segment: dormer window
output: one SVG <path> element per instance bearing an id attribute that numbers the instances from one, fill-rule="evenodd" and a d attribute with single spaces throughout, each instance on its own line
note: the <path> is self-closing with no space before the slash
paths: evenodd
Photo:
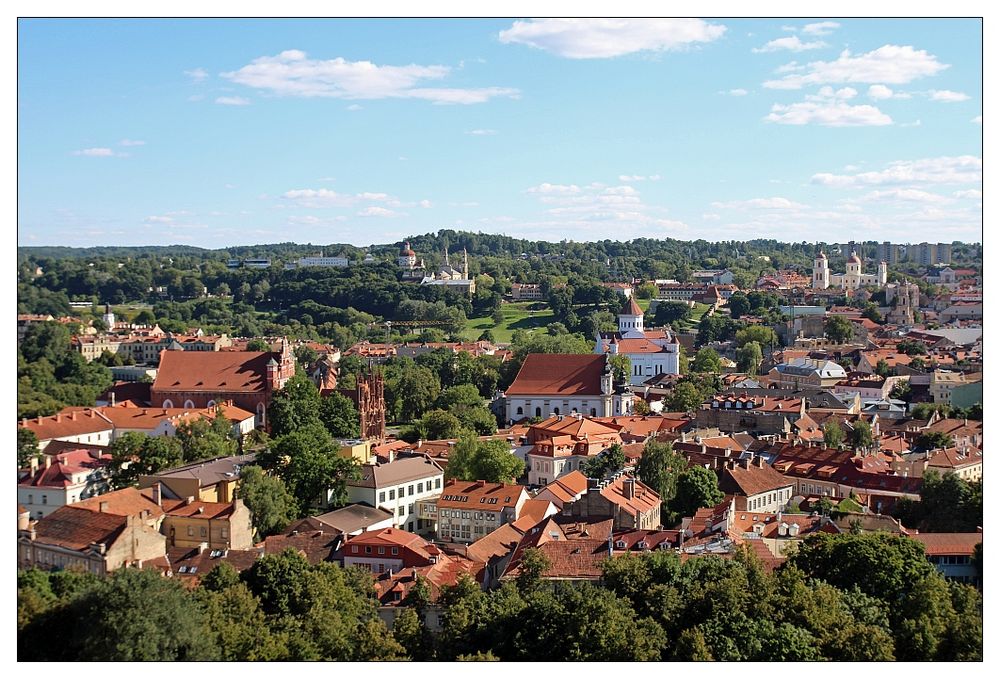
<path id="1" fill-rule="evenodd" d="M 625 549 L 628 547 L 627 546 L 625 542 L 626 541 L 620 540 L 615 543 L 615 547 L 618 549 Z"/>

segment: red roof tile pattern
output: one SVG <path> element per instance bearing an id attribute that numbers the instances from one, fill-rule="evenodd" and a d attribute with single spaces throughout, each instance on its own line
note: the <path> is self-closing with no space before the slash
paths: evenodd
<path id="1" fill-rule="evenodd" d="M 507 391 L 507 395 L 554 395 L 565 396 L 588 395 L 592 396 L 601 394 L 601 377 L 605 366 L 606 358 L 601 354 L 528 354 L 517 376 Z"/>
<path id="2" fill-rule="evenodd" d="M 920 533 L 909 536 L 922 543 L 928 556 L 972 556 L 976 545 L 983 543 L 983 535 L 980 531 L 976 533 Z"/>
<path id="3" fill-rule="evenodd" d="M 167 351 L 162 354 L 153 389 L 158 392 L 180 391 L 187 392 L 261 392 L 266 390 L 267 363 L 276 357 L 272 352 L 181 352 Z"/>

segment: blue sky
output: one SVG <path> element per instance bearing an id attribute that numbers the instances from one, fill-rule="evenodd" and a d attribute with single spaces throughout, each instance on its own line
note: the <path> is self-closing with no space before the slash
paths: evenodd
<path id="1" fill-rule="evenodd" d="M 369 245 L 448 227 L 554 241 L 658 237 L 726 239 L 946 241 L 982 241 L 982 40 L 979 20 L 766 19 L 650 20 L 20 20 L 18 24 L 18 239 L 20 245 L 187 244 L 211 247 L 283 241 Z"/>

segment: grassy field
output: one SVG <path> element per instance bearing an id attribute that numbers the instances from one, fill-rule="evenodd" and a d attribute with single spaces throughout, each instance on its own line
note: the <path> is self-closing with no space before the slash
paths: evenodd
<path id="1" fill-rule="evenodd" d="M 538 302 L 516 302 L 502 305 L 503 322 L 497 327 L 491 316 L 469 319 L 463 333 L 464 337 L 470 341 L 476 340 L 485 329 L 491 329 L 495 340 L 504 343 L 511 341 L 513 332 L 518 329 L 531 330 L 544 327 L 555 320 L 553 313 L 547 306 L 538 311 L 531 311 L 528 307 L 544 305 Z"/>

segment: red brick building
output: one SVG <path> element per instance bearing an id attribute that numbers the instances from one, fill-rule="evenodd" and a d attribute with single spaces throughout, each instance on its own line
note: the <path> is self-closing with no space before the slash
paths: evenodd
<path id="1" fill-rule="evenodd" d="M 275 392 L 282 388 L 295 373 L 295 362 L 288 342 L 282 339 L 280 352 L 206 352 L 164 351 L 161 355 L 158 374 L 150 390 L 150 402 L 153 407 L 172 408 L 207 408 L 224 401 L 232 401 L 234 405 L 257 414 L 256 427 L 267 427 L 267 409 Z"/>

